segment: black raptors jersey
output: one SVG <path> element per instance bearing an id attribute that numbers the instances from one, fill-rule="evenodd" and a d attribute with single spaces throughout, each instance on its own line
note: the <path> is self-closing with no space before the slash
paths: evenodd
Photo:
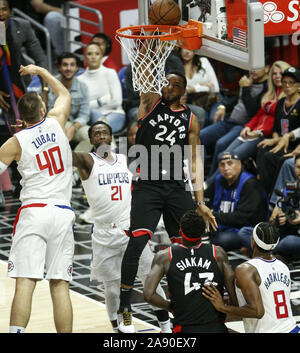
<path id="1" fill-rule="evenodd" d="M 223 327 L 225 318 L 224 314 L 217 311 L 211 303 L 202 294 L 202 287 L 206 281 L 211 282 L 216 286 L 221 293 L 223 293 L 224 283 L 223 276 L 216 261 L 215 249 L 215 245 L 201 243 L 198 248 L 187 248 L 182 245 L 174 245 L 169 248 L 170 265 L 167 276 L 171 305 L 174 312 L 174 324 L 182 326 L 197 326 L 208 325 L 213 328 L 215 323 L 216 328 Z"/>
<path id="2" fill-rule="evenodd" d="M 183 170 L 183 160 L 188 157 L 188 148 L 183 147 L 188 145 L 188 135 L 192 119 L 192 113 L 188 107 L 175 111 L 171 110 L 168 105 L 159 99 L 148 114 L 139 121 L 139 127 L 136 136 L 136 147 L 139 152 L 139 145 L 144 145 L 146 149 L 141 150 L 140 158 L 140 178 L 143 180 L 180 180 L 184 179 Z"/>

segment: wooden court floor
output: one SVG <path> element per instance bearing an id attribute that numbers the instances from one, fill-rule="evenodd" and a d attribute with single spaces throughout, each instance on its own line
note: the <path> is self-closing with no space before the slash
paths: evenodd
<path id="1" fill-rule="evenodd" d="M 73 333 L 98 333 L 109 334 L 113 332 L 106 312 L 103 285 L 90 280 L 90 263 L 92 254 L 91 243 L 91 225 L 85 225 L 78 222 L 78 217 L 87 207 L 82 200 L 82 191 L 72 193 L 72 206 L 75 211 L 76 217 L 74 234 L 75 244 L 75 250 L 73 268 L 73 278 L 70 284 L 73 307 Z M 16 213 L 21 203 L 10 194 L 6 193 L 6 209 L 0 213 L 0 333 L 8 333 L 10 309 L 14 293 L 15 280 L 7 277 L 6 272 L 11 240 L 11 234 Z M 52 304 L 48 285 L 48 281 L 44 280 L 37 283 L 33 298 L 32 313 L 26 332 L 31 333 L 56 333 L 52 315 Z M 148 303 L 144 303 L 143 294 L 143 286 L 137 278 L 134 286 L 132 306 L 135 326 L 137 333 L 159 333 L 156 317 Z M 300 262 L 290 268 L 292 284 L 291 297 L 293 314 L 298 324 L 300 323 Z M 231 332 L 244 333 L 243 322 L 237 318 L 225 323 Z M 249 258 L 235 252 L 229 252 L 228 257 L 233 268 Z M 156 235 L 157 243 L 163 242 L 163 230 L 159 229 Z M 162 280 L 163 289 L 167 287 L 166 281 Z"/>
<path id="2" fill-rule="evenodd" d="M 73 306 L 73 333 L 112 333 L 111 326 L 106 312 L 105 305 L 72 290 L 71 291 L 71 298 Z M 56 332 L 53 320 L 52 311 L 52 304 L 47 279 L 37 283 L 33 298 L 31 317 L 26 332 L 29 333 L 54 333 Z M 7 265 L 5 261 L 0 260 L 0 333 L 8 333 L 10 312 L 10 308 L 14 293 L 15 280 L 7 277 L 6 273 Z M 157 327 L 138 319 L 134 319 L 134 323 L 137 333 L 141 332 L 158 333 Z"/>

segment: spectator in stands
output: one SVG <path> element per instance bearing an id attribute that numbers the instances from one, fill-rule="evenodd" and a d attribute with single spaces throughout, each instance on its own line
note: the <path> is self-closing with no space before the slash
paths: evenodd
<path id="1" fill-rule="evenodd" d="M 233 155 L 228 152 L 223 152 L 219 157 L 218 164 L 220 171 L 215 180 L 205 191 L 205 199 L 209 198 L 209 206 L 212 207 L 218 226 L 217 232 L 210 234 L 212 243 L 223 247 L 227 251 L 241 248 L 242 244 L 241 239 L 238 235 L 239 230 L 246 225 L 254 227 L 256 224 L 267 219 L 267 201 L 261 186 L 255 177 L 251 174 L 242 170 L 242 165 L 237 155 Z"/>
<path id="2" fill-rule="evenodd" d="M 269 72 L 268 85 L 268 90 L 264 95 L 261 101 L 261 107 L 251 120 L 245 125 L 240 134 L 225 150 L 239 156 L 242 162 L 249 157 L 255 157 L 256 155 L 258 143 L 262 141 L 266 137 L 270 136 L 272 132 L 274 120 L 276 104 L 284 95 L 281 82 L 282 80 L 282 73 L 290 66 L 288 63 L 281 61 L 275 61 L 273 64 Z M 213 181 L 218 171 L 218 170 L 205 181 L 208 185 Z"/>
<path id="3" fill-rule="evenodd" d="M 119 71 L 117 66 L 113 60 L 109 55 L 111 54 L 112 48 L 112 40 L 107 34 L 99 32 L 101 33 L 95 33 L 91 40 L 91 42 L 96 43 L 98 43 L 103 52 L 103 57 L 101 61 L 101 64 L 106 67 L 114 69 L 118 72 Z"/>
<path id="4" fill-rule="evenodd" d="M 257 165 L 260 181 L 268 194 L 272 191 L 280 169 L 285 159 L 284 154 L 295 149 L 299 143 L 299 141 L 289 141 L 288 149 L 284 151 L 286 138 L 290 135 L 287 134 L 300 127 L 300 70 L 291 66 L 282 74 L 282 84 L 285 97 L 280 99 L 277 104 L 275 112 L 275 116 L 272 134 L 272 138 L 265 139 L 258 144 Z"/>
<path id="5" fill-rule="evenodd" d="M 34 10 L 36 14 L 34 18 L 44 25 L 48 29 L 50 36 L 52 45 L 53 45 L 56 54 L 59 55 L 63 53 L 64 49 L 64 30 L 62 26 L 63 16 L 62 12 L 62 8 L 63 4 L 70 0 L 30 0 L 30 4 Z"/>
<path id="6" fill-rule="evenodd" d="M 26 87 L 30 82 L 30 76 L 28 75 L 21 77 L 19 74 L 20 65 L 24 65 L 28 64 L 22 54 L 25 49 L 28 55 L 38 66 L 47 67 L 47 59 L 38 39 L 35 35 L 29 22 L 26 20 L 19 17 L 10 17 L 10 12 L 11 10 L 9 1 L 5 0 L 0 0 L 0 21 L 5 22 L 6 32 L 6 43 L 1 50 L 1 62 L 5 57 L 11 81 L 15 89 L 14 91 L 17 99 L 26 91 Z M 7 84 L 3 75 L 3 65 L 1 65 L 1 86 L 6 89 L 1 89 L 0 96 L 0 107 L 7 110 L 9 104 L 5 101 L 4 97 L 8 98 L 7 93 L 8 93 Z"/>
<path id="7" fill-rule="evenodd" d="M 76 152 L 90 152 L 92 148 L 89 139 L 88 133 L 89 125 L 88 127 L 89 117 L 89 94 L 87 85 L 83 82 L 79 81 L 76 74 L 80 66 L 80 60 L 75 54 L 66 52 L 58 57 L 58 70 L 60 74 L 57 77 L 69 91 L 71 96 L 71 109 L 68 121 L 65 126 L 66 128 L 66 134 L 70 142 L 78 143 L 75 149 Z M 53 108 L 56 98 L 55 94 L 50 87 L 48 97 L 48 110 Z"/>
<path id="8" fill-rule="evenodd" d="M 300 151 L 300 144 L 298 144 L 296 148 L 292 151 L 286 154 L 288 146 L 290 140 L 300 140 L 300 128 L 299 128 L 284 135 L 281 139 L 281 141 L 285 141 L 286 145 L 283 149 L 284 153 L 286 153 L 282 156 L 286 159 L 282 165 L 279 172 L 270 200 L 271 207 L 272 206 L 276 205 L 277 201 L 279 197 L 274 191 L 275 190 L 283 190 L 284 187 L 287 181 L 292 182 L 296 181 L 296 177 L 294 168 L 295 162 L 295 157 Z"/>
<path id="9" fill-rule="evenodd" d="M 245 123 L 246 123 L 257 113 L 261 106 L 261 101 L 262 97 L 267 90 L 267 81 L 269 69 L 269 65 L 267 63 L 264 68 L 260 70 L 251 70 L 248 77 L 244 76 L 239 80 L 240 90 L 238 102 L 234 107 L 229 117 L 225 119 L 226 109 L 226 105 L 219 105 L 216 114 L 216 123 L 206 127 L 200 131 L 200 142 L 207 148 L 215 145 L 213 158 L 209 174 L 208 176 L 212 176 L 218 166 L 218 154 L 224 151 L 235 138 L 238 137 Z"/>
<path id="10" fill-rule="evenodd" d="M 19 71 L 20 65 L 27 65 L 28 63 L 22 54 L 25 49 L 28 56 L 33 59 L 36 65 L 46 68 L 47 64 L 46 56 L 29 22 L 19 17 L 11 17 L 11 3 L 6 0 L 0 0 L 0 21 L 5 22 L 6 32 L 6 41 L 5 45 L 0 47 L 0 107 L 2 111 L 0 118 L 2 122 L 0 138 L 0 146 L 10 137 L 13 132 L 6 121 L 12 122 L 18 117 L 18 113 L 16 104 L 18 100 L 26 91 L 27 86 L 30 82 L 30 75 L 20 76 Z M 12 181 L 15 187 L 15 195 L 17 198 L 20 190 L 19 182 L 20 178 L 15 161 L 11 166 L 12 172 Z M 5 69 L 7 66 L 7 72 Z"/>
<path id="11" fill-rule="evenodd" d="M 284 196 L 295 194 L 298 205 L 293 202 L 294 206 L 290 200 L 290 208 L 289 208 L 281 203 L 277 204 L 274 209 L 270 218 L 270 221 L 274 220 L 279 228 L 280 236 L 281 240 L 276 248 L 274 253 L 283 256 L 287 261 L 300 260 L 300 205 L 299 192 L 300 192 L 298 184 L 296 184 L 300 182 L 300 152 L 295 156 L 294 163 L 294 174 L 296 179 L 295 188 L 294 190 L 288 190 L 286 185 L 280 190 Z M 291 180 L 286 180 L 285 185 L 287 182 L 291 182 Z M 295 208 L 294 210 L 293 205 Z"/>
<path id="12" fill-rule="evenodd" d="M 179 48 L 179 55 L 184 65 L 185 74 L 187 81 L 186 95 L 182 99 L 182 103 L 186 103 L 192 111 L 199 119 L 200 127 L 203 128 L 207 119 L 210 109 L 217 101 L 217 93 L 219 93 L 219 86 L 217 78 L 213 68 L 208 59 L 195 54 L 193 50 Z"/>
<path id="13" fill-rule="evenodd" d="M 127 95 L 128 105 L 127 109 L 128 109 L 127 115 L 129 121 L 133 120 L 137 120 L 137 114 L 139 106 L 140 100 L 140 96 L 138 91 L 134 91 L 132 80 L 132 73 L 131 64 L 129 64 L 126 69 L 125 74 L 126 89 Z M 180 72 L 185 75 L 184 67 L 182 62 L 174 50 L 167 58 L 165 65 L 165 73 L 167 74 L 168 72 L 175 71 Z"/>
<path id="14" fill-rule="evenodd" d="M 212 59 L 210 59 L 219 82 L 220 93 L 218 94 L 219 98 L 218 102 L 214 104 L 210 110 L 209 117 L 207 124 L 208 125 L 215 123 L 219 116 L 216 116 L 216 112 L 219 105 L 226 105 L 226 115 L 229 116 L 234 107 L 238 102 L 240 86 L 239 87 L 239 82 L 241 78 L 249 72 L 246 71 L 231 65 Z"/>
<path id="15" fill-rule="evenodd" d="M 300 259 L 300 227 L 299 229 L 300 221 L 300 205 L 295 204 L 296 207 L 294 216 L 287 216 L 287 211 L 282 203 L 277 204 L 277 202 L 282 197 L 276 195 L 274 198 L 276 205 L 273 210 L 270 219 L 270 221 L 275 223 L 279 229 L 280 239 L 279 243 L 273 253 L 281 256 L 288 262 Z M 300 181 L 300 152 L 293 159 L 293 178 L 289 177 L 283 181 L 282 179 L 282 188 L 277 189 L 285 196 L 293 191 L 288 191 L 286 187 L 286 182 Z M 244 227 L 239 231 L 239 235 L 242 239 L 243 246 L 249 250 L 251 250 L 251 238 L 254 226 L 250 227 Z"/>
<path id="16" fill-rule="evenodd" d="M 97 43 L 91 43 L 86 47 L 85 54 L 85 59 L 87 64 L 87 68 L 83 74 L 77 77 L 81 82 L 85 82 L 89 89 L 90 101 L 90 119 L 91 123 L 101 120 L 106 122 L 111 126 L 113 134 L 119 131 L 125 126 L 126 118 L 125 113 L 122 107 L 122 91 L 120 82 L 117 74 L 115 70 L 106 67 L 101 64 L 101 61 L 103 57 L 103 53 L 100 47 Z"/>

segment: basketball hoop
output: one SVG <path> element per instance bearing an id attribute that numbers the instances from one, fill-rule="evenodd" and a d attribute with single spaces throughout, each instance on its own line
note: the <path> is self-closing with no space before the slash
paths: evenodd
<path id="1" fill-rule="evenodd" d="M 175 45 L 192 50 L 200 48 L 201 44 L 202 28 L 202 23 L 197 21 L 190 22 L 186 25 L 181 26 L 157 25 L 152 25 L 132 26 L 119 29 L 116 32 L 116 38 L 119 42 L 127 54 L 131 64 L 133 88 L 141 93 L 147 93 L 149 92 L 161 94 L 161 89 L 169 84 L 165 76 L 165 63 L 168 56 L 169 56 Z"/>
<path id="2" fill-rule="evenodd" d="M 141 93 L 146 93 L 150 92 L 155 93 L 161 93 L 161 89 L 168 84 L 164 73 L 165 62 L 170 53 L 173 49 L 181 32 L 180 26 L 152 25 L 146 25 L 144 26 L 133 26 L 120 29 L 116 31 L 116 38 L 126 52 L 131 63 L 133 88 Z"/>

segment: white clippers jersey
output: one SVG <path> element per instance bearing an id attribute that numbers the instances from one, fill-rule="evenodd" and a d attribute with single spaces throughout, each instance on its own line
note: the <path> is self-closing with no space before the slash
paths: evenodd
<path id="1" fill-rule="evenodd" d="M 68 139 L 60 125 L 54 118 L 45 118 L 38 123 L 15 134 L 15 136 L 18 140 L 22 150 L 21 157 L 18 163 L 18 169 L 22 177 L 21 183 L 22 187 L 20 198 L 22 204 L 43 201 L 55 202 L 66 205 L 70 205 L 72 189 L 72 154 Z"/>
<path id="2" fill-rule="evenodd" d="M 94 163 L 92 170 L 88 179 L 83 181 L 82 184 L 87 197 L 95 224 L 94 231 L 94 236 L 98 229 L 110 229 L 119 227 L 125 230 L 129 228 L 130 218 L 131 192 L 132 173 L 128 170 L 126 158 L 123 154 L 113 154 L 115 161 L 111 164 L 94 152 L 89 154 L 93 157 Z M 101 240 L 102 245 L 112 245 L 113 239 Z"/>
<path id="3" fill-rule="evenodd" d="M 296 325 L 296 322 L 292 314 L 290 302 L 290 298 L 291 282 L 289 269 L 286 265 L 277 259 L 267 260 L 260 258 L 254 258 L 247 262 L 256 268 L 261 278 L 261 283 L 259 287 L 265 312 L 263 317 L 261 319 L 243 318 L 245 333 L 287 333 L 294 329 Z M 237 296 L 240 306 L 244 306 L 246 302 L 240 289 L 236 287 Z"/>

